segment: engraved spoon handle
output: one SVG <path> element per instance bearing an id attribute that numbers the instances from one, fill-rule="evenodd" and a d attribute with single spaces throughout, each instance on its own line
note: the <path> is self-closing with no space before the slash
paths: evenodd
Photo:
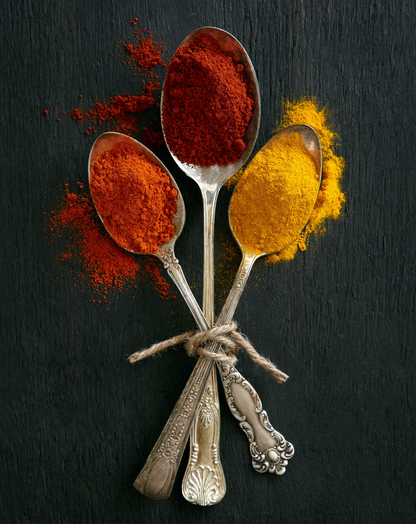
<path id="1" fill-rule="evenodd" d="M 188 440 L 191 427 L 205 387 L 206 382 L 213 368 L 213 361 L 205 358 L 200 358 L 195 366 L 193 371 L 165 426 L 162 432 L 149 455 L 145 465 L 133 484 L 136 489 L 145 495 L 158 500 L 168 498 L 172 489 L 184 450 Z M 181 267 L 172 250 L 159 251 L 158 255 L 185 300 L 201 330 L 206 330 L 209 326 L 186 280 Z"/>
<path id="2" fill-rule="evenodd" d="M 219 452 L 220 436 L 220 409 L 215 365 L 213 366 L 194 422 L 191 429 L 189 438 L 190 452 L 188 463 L 182 482 L 182 493 L 185 499 L 192 503 L 204 506 L 216 504 L 222 500 L 226 491 L 226 483 Z M 203 310 L 207 321 L 211 328 L 214 321 L 214 229 L 216 204 L 221 185 L 214 190 L 210 190 L 201 185 L 204 216 L 204 260 L 203 283 Z"/>

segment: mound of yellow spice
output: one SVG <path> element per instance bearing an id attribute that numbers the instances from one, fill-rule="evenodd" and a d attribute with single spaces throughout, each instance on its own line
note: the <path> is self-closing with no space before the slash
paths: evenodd
<path id="1" fill-rule="evenodd" d="M 315 205 L 306 227 L 299 237 L 288 246 L 283 249 L 277 254 L 269 256 L 266 260 L 274 262 L 293 259 L 298 250 L 305 251 L 311 234 L 324 234 L 328 220 L 335 220 L 339 218 L 346 198 L 341 186 L 341 181 L 345 166 L 344 159 L 336 154 L 335 150 L 337 138 L 337 134 L 332 129 L 329 123 L 329 113 L 326 107 L 321 108 L 315 99 L 304 97 L 299 100 L 289 101 L 284 104 L 284 111 L 281 119 L 277 125 L 276 131 L 279 131 L 291 125 L 298 124 L 307 124 L 314 128 L 319 137 L 321 144 L 323 161 L 322 184 Z M 248 166 L 237 173 L 226 185 L 230 187 L 234 186 L 242 176 L 245 171 L 251 167 L 252 163 L 258 160 L 255 156 Z"/>
<path id="2" fill-rule="evenodd" d="M 296 239 L 310 216 L 317 197 L 319 185 L 319 175 L 315 161 L 305 146 L 301 135 L 297 132 L 282 140 L 277 137 L 271 140 L 259 151 L 242 176 L 233 195 L 230 207 L 230 220 L 233 233 L 243 247 L 249 252 L 258 254 L 279 252 Z"/>

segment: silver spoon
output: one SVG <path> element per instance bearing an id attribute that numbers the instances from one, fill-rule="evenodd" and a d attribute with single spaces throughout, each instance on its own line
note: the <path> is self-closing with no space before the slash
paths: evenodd
<path id="1" fill-rule="evenodd" d="M 147 496 L 157 499 L 166 499 L 171 491 L 183 448 L 184 435 L 188 435 L 204 388 L 210 374 L 213 361 L 201 357 L 196 364 L 185 388 L 142 470 L 134 482 L 134 487 Z M 255 390 L 233 366 L 219 366 L 228 404 L 233 414 L 240 422 L 241 428 L 245 431 L 250 443 L 250 451 L 254 468 L 260 472 L 284 473 L 289 459 L 295 454 L 292 444 L 273 428 L 258 396 Z M 253 253 L 248 251 L 239 244 L 242 251 L 243 257 L 232 288 L 217 321 L 217 325 L 222 325 L 231 321 L 253 265 L 258 258 L 272 253 Z M 271 140 L 282 140 L 295 131 L 300 133 L 306 146 L 316 163 L 320 184 L 322 177 L 322 157 L 319 139 L 312 127 L 299 125 L 287 129 L 275 135 Z M 220 351 L 220 343 L 210 342 L 206 349 L 213 352 Z"/>
<path id="2" fill-rule="evenodd" d="M 204 261 L 203 284 L 203 311 L 209 325 L 212 326 L 214 319 L 214 234 L 215 212 L 218 195 L 222 186 L 230 178 L 246 163 L 254 147 L 258 134 L 260 119 L 260 103 L 259 88 L 255 70 L 247 53 L 239 41 L 228 32 L 214 27 L 202 27 L 192 32 L 185 38 L 176 51 L 191 43 L 201 34 L 207 34 L 217 41 L 223 51 L 230 52 L 237 63 L 243 64 L 245 75 L 250 87 L 254 101 L 254 113 L 247 130 L 246 148 L 237 162 L 223 166 L 216 165 L 208 167 L 187 164 L 179 160 L 164 134 L 167 146 L 174 160 L 183 171 L 198 184 L 202 194 L 204 223 Z M 193 503 L 206 506 L 215 504 L 221 501 L 226 491 L 225 479 L 219 455 L 219 444 L 220 426 L 219 405 L 215 366 L 213 366 L 198 413 L 190 434 L 190 456 L 182 484 L 182 491 L 184 498 Z M 161 99 L 162 128 L 163 130 L 163 115 L 166 97 L 164 83 Z"/>
<path id="3" fill-rule="evenodd" d="M 160 167 L 169 175 L 172 185 L 178 190 L 177 203 L 177 212 L 173 219 L 173 224 L 175 228 L 175 234 L 170 241 L 158 247 L 158 251 L 153 255 L 161 260 L 168 273 L 175 283 L 186 302 L 200 329 L 207 329 L 207 323 L 203 314 L 186 280 L 181 267 L 174 253 L 174 246 L 183 229 L 185 221 L 185 208 L 182 195 L 175 181 L 161 161 L 146 147 L 141 143 L 126 135 L 115 132 L 106 132 L 99 136 L 93 145 L 89 155 L 88 168 L 89 183 L 91 180 L 91 173 L 92 167 L 97 158 L 102 155 L 105 151 L 111 150 L 117 143 L 124 142 L 135 146 L 140 153 L 145 155 L 147 158 Z M 117 241 L 113 236 L 111 231 L 101 217 L 100 210 L 96 207 L 98 215 L 112 238 Z M 134 254 L 143 254 L 137 252 Z"/>

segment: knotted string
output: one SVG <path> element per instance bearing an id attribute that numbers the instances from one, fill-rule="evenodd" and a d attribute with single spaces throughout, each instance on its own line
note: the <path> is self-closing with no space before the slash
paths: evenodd
<path id="1" fill-rule="evenodd" d="M 206 331 L 190 331 L 155 344 L 147 349 L 141 350 L 134 353 L 128 357 L 129 362 L 133 363 L 158 354 L 178 344 L 183 344 L 189 356 L 198 356 L 212 359 L 220 363 L 234 366 L 237 361 L 237 354 L 240 348 L 244 349 L 254 362 L 270 373 L 275 379 L 279 383 L 283 382 L 289 377 L 277 368 L 269 359 L 264 357 L 259 354 L 245 336 L 236 331 L 237 325 L 234 321 L 229 324 L 219 326 L 215 326 Z M 215 341 L 223 346 L 223 351 L 216 353 L 208 351 L 205 347 L 209 341 Z"/>

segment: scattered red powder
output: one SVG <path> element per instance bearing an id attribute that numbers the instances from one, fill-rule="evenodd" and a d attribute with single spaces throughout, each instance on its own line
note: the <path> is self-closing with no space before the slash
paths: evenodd
<path id="1" fill-rule="evenodd" d="M 102 299 L 107 300 L 109 292 L 113 290 L 120 290 L 126 287 L 137 287 L 137 280 L 146 280 L 146 274 L 150 275 L 151 281 L 153 286 L 163 298 L 172 298 L 176 296 L 171 290 L 169 285 L 160 272 L 160 266 L 155 258 L 151 261 L 151 257 L 142 257 L 145 261 L 145 271 L 138 256 L 133 255 L 120 247 L 114 242 L 101 225 L 90 195 L 86 190 L 80 193 L 70 191 L 66 183 L 63 203 L 51 215 L 50 230 L 58 237 L 64 237 L 66 241 L 64 250 L 59 254 L 58 258 L 61 263 L 69 263 L 74 254 L 81 262 L 82 268 L 81 272 L 74 270 L 78 278 L 93 289 Z M 81 190 L 83 185 L 79 184 Z"/>
<path id="2" fill-rule="evenodd" d="M 130 135 L 138 131 L 140 114 L 141 113 L 153 107 L 155 102 L 154 98 L 145 95 L 137 96 L 127 94 L 123 96 L 118 95 L 110 98 L 104 103 L 97 102 L 92 104 L 90 110 L 84 111 L 79 108 L 73 109 L 70 113 L 71 118 L 81 123 L 90 123 L 101 126 L 103 123 L 107 125 L 108 130 L 116 131 Z M 91 127 L 86 131 L 92 131 Z"/>
<path id="3" fill-rule="evenodd" d="M 146 95 L 150 96 L 160 88 L 160 82 L 150 81 L 148 83 L 144 85 L 144 91 Z"/>
<path id="4" fill-rule="evenodd" d="M 105 231 L 95 210 L 88 190 L 79 182 L 80 193 L 71 192 L 66 184 L 64 195 L 56 209 L 51 212 L 50 228 L 53 236 L 65 239 L 65 246 L 58 258 L 64 270 L 69 267 L 69 271 L 74 273 L 78 282 L 89 286 L 104 300 L 108 300 L 108 295 L 111 290 L 120 290 L 126 287 L 137 287 L 137 281 L 149 281 L 164 299 L 177 297 L 161 273 L 161 264 L 156 258 L 132 255 L 118 246 Z M 167 66 L 162 57 L 164 46 L 161 37 L 157 37 L 144 29 L 134 29 L 133 34 L 124 40 L 117 40 L 118 58 L 124 57 L 123 62 L 135 77 L 137 73 L 142 79 L 140 92 L 111 96 L 104 102 L 95 100 L 88 109 L 76 107 L 67 112 L 56 108 L 53 112 L 56 117 L 68 117 L 85 127 L 84 132 L 90 141 L 94 133 L 106 131 L 117 131 L 141 139 L 152 151 L 157 151 L 164 143 L 159 119 L 152 116 L 151 110 L 159 106 L 160 92 L 159 78 L 155 71 L 155 66 Z M 129 23 L 136 28 L 139 18 L 131 18 Z M 136 134 L 144 129 L 143 139 Z M 81 101 L 85 104 L 84 95 L 79 95 Z M 45 109 L 43 113 L 47 115 L 51 112 Z M 80 261 L 82 270 L 78 270 Z"/>
<path id="5" fill-rule="evenodd" d="M 138 66 L 145 69 L 149 69 L 161 64 L 162 62 L 161 52 L 163 51 L 163 46 L 160 44 L 156 45 L 153 41 L 153 36 L 151 35 L 146 39 L 143 37 L 138 45 L 130 44 L 125 44 L 125 49 L 129 54 L 131 62 L 135 62 Z"/>
<path id="6" fill-rule="evenodd" d="M 156 36 L 146 29 L 134 29 L 134 31 L 123 40 L 117 40 L 117 47 L 120 51 L 116 55 L 132 73 L 133 77 L 137 75 L 141 76 L 141 85 L 138 93 L 126 93 L 122 95 L 112 95 L 104 102 L 96 100 L 88 109 L 76 107 L 68 111 L 56 109 L 55 115 L 69 117 L 81 124 L 90 124 L 84 132 L 91 141 L 93 133 L 108 131 L 114 131 L 126 134 L 141 140 L 140 134 L 151 118 L 149 110 L 159 107 L 160 91 L 160 82 L 155 67 L 168 65 L 163 59 L 164 45 L 162 35 Z M 148 143 L 155 143 L 159 148 L 160 142 L 155 135 L 147 139 Z M 133 27 L 137 26 L 138 18 L 131 18 L 130 22 Z M 48 114 L 48 110 L 44 110 L 45 114 Z M 79 95 L 82 100 L 83 95 Z"/>
<path id="7" fill-rule="evenodd" d="M 150 124 L 143 129 L 142 143 L 152 151 L 155 152 L 159 151 L 165 143 L 159 119 L 154 118 Z"/>
<path id="8" fill-rule="evenodd" d="M 160 294 L 163 297 L 167 298 L 170 296 L 176 298 L 176 295 L 172 295 L 168 282 L 164 278 L 161 274 L 157 264 L 157 260 L 153 257 L 148 257 L 146 263 L 145 268 L 149 273 L 152 277 L 153 284 L 155 288 Z"/>
<path id="9" fill-rule="evenodd" d="M 127 41 L 122 42 L 124 51 L 127 56 L 127 61 L 122 62 L 131 70 L 139 72 L 143 77 L 146 73 L 150 73 L 150 78 L 159 78 L 153 71 L 156 66 L 161 65 L 166 66 L 166 62 L 163 61 L 162 54 L 164 51 L 164 44 L 159 36 L 157 42 L 155 35 L 144 29 L 138 29 L 134 31 L 134 36 L 126 39 Z"/>

